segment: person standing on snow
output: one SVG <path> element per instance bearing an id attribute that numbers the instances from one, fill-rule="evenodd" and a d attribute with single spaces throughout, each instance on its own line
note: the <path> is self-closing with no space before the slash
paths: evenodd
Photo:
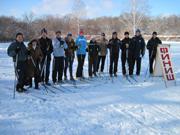
<path id="1" fill-rule="evenodd" d="M 76 45 L 74 41 L 74 39 L 72 39 L 72 35 L 73 34 L 69 33 L 68 33 L 66 38 L 65 36 L 66 45 L 67 43 L 68 47 L 69 48 L 65 49 L 65 54 L 66 56 L 65 61 L 64 76 L 64 80 L 67 80 L 67 69 L 69 65 L 70 80 L 73 81 L 74 81 L 72 70 L 73 68 L 73 64 L 74 58 L 75 56 L 74 51 L 77 51 L 78 47 Z"/>
<path id="2" fill-rule="evenodd" d="M 41 84 L 44 85 L 44 81 L 45 79 L 45 84 L 48 85 L 50 85 L 49 81 L 50 65 L 51 58 L 51 54 L 53 50 L 52 44 L 52 40 L 47 37 L 47 31 L 44 27 L 41 32 L 41 38 L 39 39 L 38 40 L 40 44 L 42 53 L 43 53 L 44 57 L 40 64 L 41 66 L 42 77 L 42 81 Z M 44 76 L 44 66 L 42 65 L 47 64 L 45 65 L 46 69 L 45 74 L 47 76 Z M 46 62 L 45 63 L 46 56 L 47 58 Z"/>
<path id="3" fill-rule="evenodd" d="M 30 58 L 29 56 L 28 58 L 27 65 L 28 69 L 29 83 L 29 85 L 30 83 L 29 88 L 32 88 L 32 79 L 34 76 L 35 88 L 37 90 L 39 90 L 38 84 L 40 81 L 40 77 L 39 64 L 42 60 L 43 58 L 43 54 L 40 48 L 40 44 L 37 39 L 33 38 L 28 44 L 28 45 L 27 49 L 30 50 L 31 54 Z"/>
<path id="4" fill-rule="evenodd" d="M 124 33 L 125 37 L 122 41 L 121 51 L 122 50 L 121 56 L 122 66 L 123 75 L 125 76 L 126 74 L 126 66 L 125 68 L 126 62 L 127 62 L 129 66 L 128 69 L 129 67 L 129 75 L 131 76 L 133 73 L 133 51 L 135 47 L 133 43 L 132 45 L 132 40 L 133 39 L 129 38 L 129 32 L 126 32 Z M 128 60 L 127 58 L 128 56 Z"/>
<path id="5" fill-rule="evenodd" d="M 133 65 L 133 69 L 136 61 L 137 70 L 136 68 L 136 75 L 140 75 L 141 65 L 141 60 L 142 58 L 145 54 L 145 43 L 144 39 L 141 35 L 141 31 L 138 29 L 137 28 L 136 34 L 132 39 L 133 43 L 135 47 L 134 52 Z"/>
<path id="6" fill-rule="evenodd" d="M 54 84 L 57 85 L 57 81 L 56 83 L 57 79 L 56 81 L 57 74 L 58 72 L 58 83 L 63 83 L 62 79 L 64 67 L 64 55 L 65 57 L 64 49 L 67 49 L 68 47 L 64 39 L 62 38 L 61 37 L 61 31 L 59 30 L 57 31 L 56 32 L 56 39 L 55 37 L 52 41 L 53 49 L 54 60 L 53 58 L 53 66 L 52 79 Z"/>
<path id="7" fill-rule="evenodd" d="M 109 71 L 111 78 L 113 73 L 115 74 L 113 75 L 117 77 L 117 76 L 116 72 L 118 71 L 117 67 L 118 69 L 118 63 L 119 53 L 121 42 L 117 37 L 117 32 L 113 32 L 112 37 L 113 38 L 109 40 L 108 47 L 110 50 L 110 67 Z M 114 65 L 114 72 L 113 69 L 113 63 Z"/>
<path id="8" fill-rule="evenodd" d="M 92 80 L 92 74 L 96 77 L 97 77 L 96 73 L 97 69 L 98 53 L 100 50 L 101 52 L 101 49 L 97 42 L 96 41 L 96 37 L 94 36 L 92 36 L 87 49 L 86 50 L 88 53 L 88 66 L 89 76 Z M 93 66 L 93 70 L 92 72 L 92 68 Z"/>
<path id="9" fill-rule="evenodd" d="M 80 77 L 84 78 L 83 75 L 83 68 L 86 54 L 87 42 L 86 38 L 84 38 L 84 31 L 81 29 L 79 33 L 79 35 L 76 39 L 75 42 L 78 47 L 77 54 L 78 64 L 76 73 L 76 77 Z"/>
<path id="10" fill-rule="evenodd" d="M 161 40 L 157 37 L 157 32 L 153 32 L 152 34 L 152 38 L 148 41 L 147 46 L 148 51 L 149 49 L 149 71 L 151 75 L 153 72 L 153 63 L 156 57 L 157 48 L 158 44 L 162 44 Z"/>
<path id="11" fill-rule="evenodd" d="M 107 53 L 107 49 L 108 41 L 105 37 L 105 33 L 102 33 L 101 36 L 101 38 L 96 41 L 98 42 L 101 49 L 101 51 L 99 51 L 98 56 L 97 73 L 98 72 L 100 64 L 101 61 L 101 65 L 100 72 L 103 72 L 105 63 L 105 61 Z"/>
<path id="12" fill-rule="evenodd" d="M 22 92 L 27 90 L 23 87 L 28 83 L 28 78 L 27 63 L 27 59 L 31 52 L 26 49 L 26 47 L 23 42 L 23 37 L 22 33 L 17 33 L 16 36 L 16 41 L 12 42 L 8 48 L 7 51 L 8 56 L 13 57 L 13 62 L 15 62 L 15 73 L 17 77 L 18 81 L 16 85 L 16 91 L 18 92 Z"/>

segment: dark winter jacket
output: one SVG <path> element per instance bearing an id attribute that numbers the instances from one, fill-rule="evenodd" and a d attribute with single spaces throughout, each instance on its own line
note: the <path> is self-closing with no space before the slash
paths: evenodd
<path id="1" fill-rule="evenodd" d="M 7 52 L 8 56 L 13 57 L 13 62 L 17 61 L 16 60 L 16 51 L 15 51 L 17 48 L 18 46 L 20 50 L 19 49 L 18 56 L 18 61 L 21 62 L 27 61 L 28 55 L 27 56 L 27 51 L 26 47 L 23 42 L 21 43 L 17 41 L 15 41 L 11 43 L 7 50 Z"/>
<path id="2" fill-rule="evenodd" d="M 147 44 L 147 48 L 149 51 L 150 56 L 153 50 L 153 54 L 155 57 L 156 53 L 158 44 L 162 44 L 161 40 L 160 39 L 156 37 L 154 40 L 153 36 L 148 42 Z"/>
<path id="3" fill-rule="evenodd" d="M 101 49 L 97 42 L 95 41 L 96 42 L 92 42 L 92 39 L 89 43 L 88 48 L 85 50 L 87 51 L 89 56 L 97 56 L 99 51 L 101 51 Z"/>
<path id="4" fill-rule="evenodd" d="M 113 38 L 109 40 L 108 47 L 109 48 L 111 53 L 119 53 L 120 47 L 122 43 L 118 38 L 114 39 Z M 112 50 L 111 51 L 111 49 L 112 49 Z"/>
<path id="5" fill-rule="evenodd" d="M 137 36 L 135 35 L 132 39 L 132 41 L 135 47 L 134 52 L 134 58 L 137 59 L 135 58 L 140 58 L 141 53 L 144 57 L 145 53 L 145 43 L 144 38 L 140 35 L 141 36 Z"/>
<path id="6" fill-rule="evenodd" d="M 28 76 L 31 77 L 39 76 L 40 75 L 38 66 L 39 66 L 40 61 L 41 62 L 43 58 L 43 54 L 40 48 L 40 44 L 39 44 L 38 40 L 33 38 L 28 44 L 28 45 L 27 49 L 30 49 L 32 60 L 33 58 L 33 61 L 32 61 L 30 57 L 28 57 L 28 64 L 27 62 L 28 70 Z M 34 41 L 38 42 L 37 43 L 35 50 L 34 49 L 32 46 L 32 42 Z M 41 60 L 37 63 L 36 59 L 37 60 L 37 58 L 38 58 Z M 33 62 L 34 61 L 34 62 L 36 66 L 36 68 L 33 63 Z"/>
<path id="7" fill-rule="evenodd" d="M 107 44 L 106 43 L 108 40 L 104 38 L 105 39 L 98 39 L 97 42 L 100 41 L 102 42 L 99 44 L 99 45 L 101 49 L 101 51 L 97 54 L 100 56 L 106 56 L 107 54 Z"/>
<path id="8" fill-rule="evenodd" d="M 53 52 L 52 41 L 52 40 L 48 38 L 44 39 L 42 36 L 40 39 L 37 40 L 39 41 L 41 50 L 44 56 L 44 60 L 47 54 L 47 60 L 50 61 L 51 59 L 51 53 Z M 50 48 L 49 49 L 49 50 L 46 49 Z"/>
<path id="9" fill-rule="evenodd" d="M 127 47 L 126 49 L 126 44 L 129 44 L 128 53 L 129 55 L 133 55 L 133 52 L 135 48 L 135 46 L 132 42 L 132 39 L 130 38 L 125 38 L 122 40 L 121 51 L 122 49 L 122 54 L 126 55 L 124 54 L 126 54 Z"/>
<path id="10" fill-rule="evenodd" d="M 78 49 L 77 45 L 75 43 L 73 38 L 70 42 L 67 37 L 65 37 L 66 45 L 67 43 L 68 47 L 69 48 L 65 49 L 65 53 L 66 57 L 72 57 L 70 56 L 75 57 L 74 51 L 77 51 Z"/>

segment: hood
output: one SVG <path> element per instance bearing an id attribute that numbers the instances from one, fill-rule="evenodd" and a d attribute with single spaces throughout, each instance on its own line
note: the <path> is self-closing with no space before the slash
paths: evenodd
<path id="1" fill-rule="evenodd" d="M 69 42 L 68 38 L 66 37 L 64 38 L 66 42 Z M 71 42 L 74 42 L 74 39 L 72 38 Z"/>
<path id="2" fill-rule="evenodd" d="M 37 43 L 36 47 L 40 47 L 40 44 L 38 40 L 34 38 L 32 38 L 28 44 L 28 47 L 32 47 L 32 42 L 34 41 L 38 42 Z"/>

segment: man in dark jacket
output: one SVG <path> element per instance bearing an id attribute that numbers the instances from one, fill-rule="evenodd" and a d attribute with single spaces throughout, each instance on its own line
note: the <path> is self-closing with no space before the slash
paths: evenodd
<path id="1" fill-rule="evenodd" d="M 88 53 L 88 65 L 89 77 L 92 78 L 92 72 L 95 77 L 97 76 L 96 74 L 97 68 L 96 70 L 97 66 L 98 56 L 98 52 L 102 50 L 101 49 L 97 42 L 96 43 L 96 38 L 97 37 L 93 36 L 91 37 L 91 41 L 90 41 L 87 49 L 86 50 Z M 92 70 L 92 65 L 93 67 L 93 73 Z"/>
<path id="2" fill-rule="evenodd" d="M 30 51 L 27 50 L 26 47 L 23 42 L 23 35 L 21 33 L 17 33 L 16 37 L 16 41 L 12 42 L 8 48 L 7 51 L 8 56 L 13 57 L 13 61 L 15 64 L 15 74 L 18 80 L 16 87 L 16 91 L 18 92 L 22 92 L 27 90 L 25 88 L 24 90 L 24 85 L 27 84 L 28 79 L 27 62 L 28 55 L 30 55 Z"/>
<path id="3" fill-rule="evenodd" d="M 98 53 L 98 57 L 97 72 L 98 72 L 100 64 L 100 60 L 101 61 L 101 65 L 100 72 L 103 72 L 105 63 L 105 61 L 107 53 L 107 49 L 108 41 L 105 37 L 105 33 L 102 33 L 101 36 L 101 38 L 96 41 L 98 42 L 101 49 L 102 50 Z"/>
<path id="4" fill-rule="evenodd" d="M 133 39 L 129 38 L 129 32 L 126 32 L 124 33 L 125 37 L 122 41 L 121 51 L 122 49 L 121 57 L 122 65 L 123 75 L 126 75 L 126 66 L 125 68 L 126 61 L 126 59 L 129 66 L 129 75 L 132 75 L 133 73 L 133 52 L 135 47 L 133 43 L 132 45 L 132 40 Z"/>
<path id="5" fill-rule="evenodd" d="M 68 33 L 66 38 L 65 36 L 65 41 L 68 46 L 67 50 L 66 48 L 65 50 L 65 54 L 66 56 L 65 61 L 64 76 L 64 80 L 67 80 L 67 70 L 69 64 L 69 66 L 70 80 L 73 81 L 74 81 L 72 70 L 74 58 L 75 56 L 74 52 L 77 51 L 78 48 L 74 41 L 74 39 L 72 39 L 72 35 L 73 34 L 69 33 Z"/>
<path id="6" fill-rule="evenodd" d="M 134 46 L 135 44 L 134 54 L 133 63 L 133 67 L 134 67 L 136 61 L 137 68 L 136 71 L 136 75 L 139 75 L 140 74 L 141 66 L 141 59 L 145 54 L 145 43 L 144 39 L 141 35 L 141 33 L 139 29 L 137 29 L 136 34 L 132 39 Z"/>
<path id="7" fill-rule="evenodd" d="M 108 47 L 110 50 L 110 67 L 109 71 L 111 78 L 112 76 L 113 72 L 115 77 L 116 75 L 117 77 L 116 71 L 117 73 L 118 63 L 119 53 L 121 42 L 117 37 L 117 32 L 113 32 L 112 37 L 113 38 L 109 40 Z M 113 63 L 114 65 L 114 72 L 113 69 Z"/>
<path id="8" fill-rule="evenodd" d="M 52 40 L 47 37 L 47 31 L 44 27 L 41 32 L 41 38 L 38 40 L 41 46 L 41 50 L 44 56 L 43 61 L 42 59 L 40 66 L 41 64 L 42 79 L 42 83 L 40 84 L 44 85 L 44 80 L 45 78 L 45 81 L 46 85 L 50 85 L 49 80 L 50 67 L 51 55 L 52 51 L 53 53 Z M 46 76 L 44 77 L 44 69 L 42 68 L 46 67 L 46 71 L 45 71 L 46 73 L 45 74 Z M 45 63 L 45 59 L 47 59 L 46 61 Z M 45 66 L 43 65 L 46 64 Z"/>
<path id="9" fill-rule="evenodd" d="M 153 72 L 153 63 L 156 56 L 157 48 L 158 44 L 162 44 L 161 40 L 157 37 L 157 32 L 153 32 L 152 37 L 148 42 L 147 44 L 147 48 L 149 51 L 149 70 L 151 75 Z"/>

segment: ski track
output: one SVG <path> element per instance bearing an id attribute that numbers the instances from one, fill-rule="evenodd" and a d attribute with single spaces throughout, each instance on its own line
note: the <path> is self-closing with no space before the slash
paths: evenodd
<path id="1" fill-rule="evenodd" d="M 20 94 L 16 93 L 16 98 L 13 100 L 14 71 L 12 58 L 8 57 L 6 51 L 9 43 L 0 43 L 0 88 L 1 92 L 0 99 L 0 134 L 4 135 L 9 134 L 18 135 L 22 135 L 26 134 L 30 135 L 34 135 L 38 134 L 43 135 L 52 135 L 56 134 L 67 135 L 141 135 L 180 135 L 180 68 L 179 70 L 180 62 L 179 50 L 180 51 L 179 43 L 173 42 L 171 45 L 171 51 L 177 80 L 176 87 L 173 82 L 167 82 L 168 88 L 165 88 L 164 80 L 161 78 L 154 78 L 152 83 L 152 77 L 147 82 L 143 82 L 149 74 L 145 78 L 145 74 L 148 63 L 148 52 L 146 51 L 145 59 L 142 59 L 141 75 L 133 77 L 141 84 L 139 84 L 129 77 L 133 84 L 130 84 L 122 75 L 120 59 L 118 64 L 118 78 L 125 83 L 124 84 L 116 78 L 113 78 L 115 84 L 112 84 L 110 79 L 107 84 L 103 83 L 107 81 L 101 76 L 102 80 L 98 78 L 94 81 L 88 81 L 94 84 L 79 83 L 77 82 L 78 89 L 76 93 L 64 92 L 59 91 L 50 87 L 48 87 L 57 93 L 55 94 L 48 91 L 49 95 L 60 96 L 58 97 L 53 97 L 46 95 L 32 94 L 52 101 L 44 101 L 35 97 L 31 97 L 26 94 Z M 88 76 L 88 70 L 87 55 L 84 70 L 85 76 Z M 63 86 L 74 91 L 74 86 L 69 84 L 64 84 Z M 75 76 L 76 73 L 77 61 L 75 57 L 73 72 Z M 46 90 L 34 91 L 34 92 L 46 94 Z M 107 71 L 107 65 L 105 65 L 105 76 Z M 102 85 L 95 87 L 94 83 Z M 39 87 L 43 90 L 43 85 Z"/>

